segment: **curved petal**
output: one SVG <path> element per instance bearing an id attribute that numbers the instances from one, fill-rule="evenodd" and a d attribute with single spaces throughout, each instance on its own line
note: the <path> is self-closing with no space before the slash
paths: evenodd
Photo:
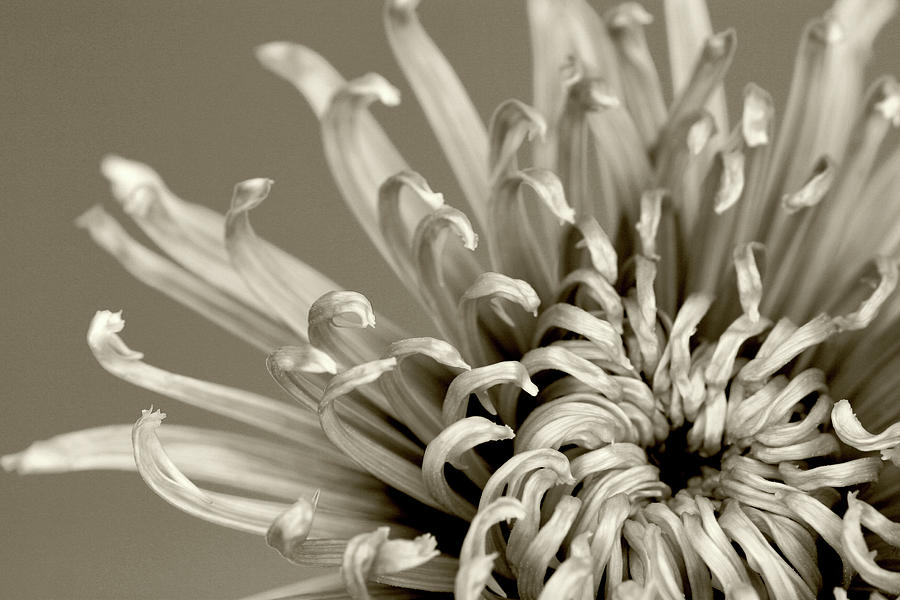
<path id="1" fill-rule="evenodd" d="M 422 26 L 416 13 L 417 0 L 391 0 L 385 4 L 384 19 L 387 36 L 395 57 L 416 95 L 478 222 L 484 227 L 486 220 L 485 202 L 488 192 L 487 153 L 487 133 L 483 123 L 456 73 Z"/>

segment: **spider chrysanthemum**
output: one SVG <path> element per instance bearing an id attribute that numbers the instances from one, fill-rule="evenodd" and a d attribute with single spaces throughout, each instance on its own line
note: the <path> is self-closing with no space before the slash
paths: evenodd
<path id="1" fill-rule="evenodd" d="M 108 156 L 101 167 L 124 211 L 163 253 L 142 246 L 101 206 L 89 210 L 77 222 L 132 274 L 266 352 L 269 372 L 296 404 L 160 370 L 123 342 L 121 313 L 97 312 L 87 342 L 104 369 L 137 385 L 257 427 L 260 437 L 168 424 L 159 411 L 144 411 L 137 423 L 64 434 L 3 458 L 3 467 L 23 473 L 134 467 L 155 492 L 182 510 L 218 524 L 258 534 L 290 561 L 333 570 L 257 598 L 416 597 L 555 599 L 792 599 L 900 595 L 900 438 L 898 418 L 900 303 L 892 294 L 898 282 L 900 150 L 883 141 L 900 119 L 900 85 L 888 76 L 865 88 L 861 75 L 875 36 L 896 8 L 894 0 L 841 0 L 804 30 L 785 112 L 779 117 L 767 92 L 750 83 L 736 124 L 730 126 L 721 85 L 735 50 L 735 32 L 713 33 L 703 0 L 667 0 L 665 6 L 673 95 L 667 102 L 643 33 L 652 16 L 633 2 L 599 15 L 582 0 L 528 0 L 534 64 L 534 104 L 509 99 L 484 126 L 456 75 L 417 19 L 415 0 L 389 0 L 383 14 L 389 42 L 460 184 L 468 207 L 454 208 L 408 165 L 367 109 L 372 102 L 397 105 L 399 92 L 376 73 L 347 81 L 311 49 L 279 41 L 256 50 L 262 64 L 301 91 L 320 120 L 325 152 L 337 186 L 375 246 L 434 324 L 441 338 L 421 337 L 375 313 L 369 302 L 255 235 L 248 214 L 270 194 L 270 179 L 239 182 L 226 215 L 181 200 L 144 164 Z"/>

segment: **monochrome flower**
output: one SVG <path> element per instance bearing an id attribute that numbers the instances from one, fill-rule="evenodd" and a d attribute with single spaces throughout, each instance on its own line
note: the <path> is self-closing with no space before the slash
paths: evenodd
<path id="1" fill-rule="evenodd" d="M 103 369 L 131 383 L 258 428 L 260 436 L 162 424 L 165 413 L 145 409 L 137 423 L 63 434 L 2 458 L 3 467 L 23 473 L 136 468 L 151 489 L 178 508 L 216 524 L 258 534 L 289 561 L 331 571 L 254 598 L 425 597 L 451 593 L 457 598 L 786 599 L 900 593 L 900 412 L 895 395 L 900 382 L 900 304 L 893 296 L 900 274 L 900 149 L 881 147 L 892 126 L 900 125 L 900 84 L 885 76 L 866 88 L 862 76 L 874 38 L 896 9 L 894 0 L 841 0 L 803 31 L 785 113 L 779 117 L 768 93 L 752 83 L 744 89 L 741 116 L 730 126 L 722 84 L 736 49 L 736 32 L 713 33 L 704 0 L 667 0 L 664 5 L 674 94 L 667 100 L 644 36 L 652 15 L 631 1 L 598 15 L 584 0 L 527 0 L 534 68 L 534 103 L 506 100 L 484 126 L 460 80 L 418 20 L 416 0 L 388 0 L 384 12 L 386 37 L 465 195 L 466 210 L 453 207 L 411 168 L 367 109 L 373 102 L 397 106 L 400 92 L 377 73 L 346 80 L 322 57 L 304 46 L 278 41 L 256 49 L 261 64 L 297 88 L 319 119 L 324 150 L 338 189 L 381 255 L 438 330 L 440 338 L 423 337 L 375 312 L 369 301 L 257 236 L 249 216 L 270 194 L 273 182 L 263 178 L 238 183 L 226 215 L 176 197 L 151 167 L 114 155 L 101 166 L 123 210 L 162 253 L 142 245 L 103 207 L 90 208 L 77 222 L 134 276 L 266 352 L 268 371 L 295 404 L 161 370 L 124 343 L 122 312 L 98 311 L 89 327 L 88 344 Z"/>

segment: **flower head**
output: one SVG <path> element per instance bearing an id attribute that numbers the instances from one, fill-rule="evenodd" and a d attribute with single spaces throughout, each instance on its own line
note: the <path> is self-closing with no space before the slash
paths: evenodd
<path id="1" fill-rule="evenodd" d="M 737 46 L 734 30 L 714 34 L 702 0 L 665 2 L 674 96 L 667 102 L 643 33 L 652 15 L 633 2 L 599 16 L 582 0 L 528 0 L 535 70 L 533 105 L 509 99 L 484 126 L 455 73 L 422 27 L 413 0 L 388 0 L 383 14 L 389 42 L 438 139 L 469 206 L 462 211 L 414 172 L 367 109 L 373 102 L 397 106 L 400 92 L 377 73 L 347 81 L 322 57 L 305 47 L 278 41 L 256 49 L 261 64 L 299 89 L 319 118 L 326 157 L 340 191 L 379 252 L 432 321 L 441 337 L 422 337 L 377 313 L 364 295 L 346 289 L 256 235 L 249 214 L 267 198 L 274 182 L 263 178 L 238 183 L 226 215 L 178 199 L 151 168 L 111 155 L 101 167 L 125 213 L 167 256 L 143 246 L 102 207 L 91 208 L 77 222 L 134 276 L 195 310 L 267 353 L 267 370 L 296 404 L 158 369 L 124 343 L 122 313 L 97 312 L 87 342 L 106 371 L 140 386 L 254 426 L 267 437 L 166 425 L 161 411 L 144 411 L 136 424 L 64 434 L 3 458 L 3 467 L 24 472 L 134 467 L 153 490 L 176 507 L 211 522 L 257 534 L 291 562 L 332 568 L 330 573 L 274 592 L 271 597 L 306 597 L 345 590 L 354 598 L 423 596 L 451 592 L 458 598 L 812 598 L 865 590 L 900 595 L 898 501 L 900 425 L 894 403 L 900 238 L 889 201 L 897 194 L 900 153 L 881 149 L 889 129 L 900 124 L 900 85 L 883 77 L 864 90 L 861 73 L 875 35 L 895 10 L 894 0 L 841 0 L 804 30 L 785 114 L 776 128 L 774 103 L 764 89 L 748 84 L 737 124 L 730 126 L 721 86 Z"/>

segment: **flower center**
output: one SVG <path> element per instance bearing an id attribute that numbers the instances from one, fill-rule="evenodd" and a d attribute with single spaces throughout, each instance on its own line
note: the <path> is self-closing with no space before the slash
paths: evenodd
<path id="1" fill-rule="evenodd" d="M 659 480 L 668 485 L 674 495 L 680 490 L 688 488 L 691 481 L 695 478 L 704 476 L 706 469 L 721 469 L 722 452 L 706 457 L 690 450 L 687 438 L 689 426 L 682 426 L 671 430 L 668 436 L 663 442 L 647 449 L 648 462 L 659 469 Z"/>

